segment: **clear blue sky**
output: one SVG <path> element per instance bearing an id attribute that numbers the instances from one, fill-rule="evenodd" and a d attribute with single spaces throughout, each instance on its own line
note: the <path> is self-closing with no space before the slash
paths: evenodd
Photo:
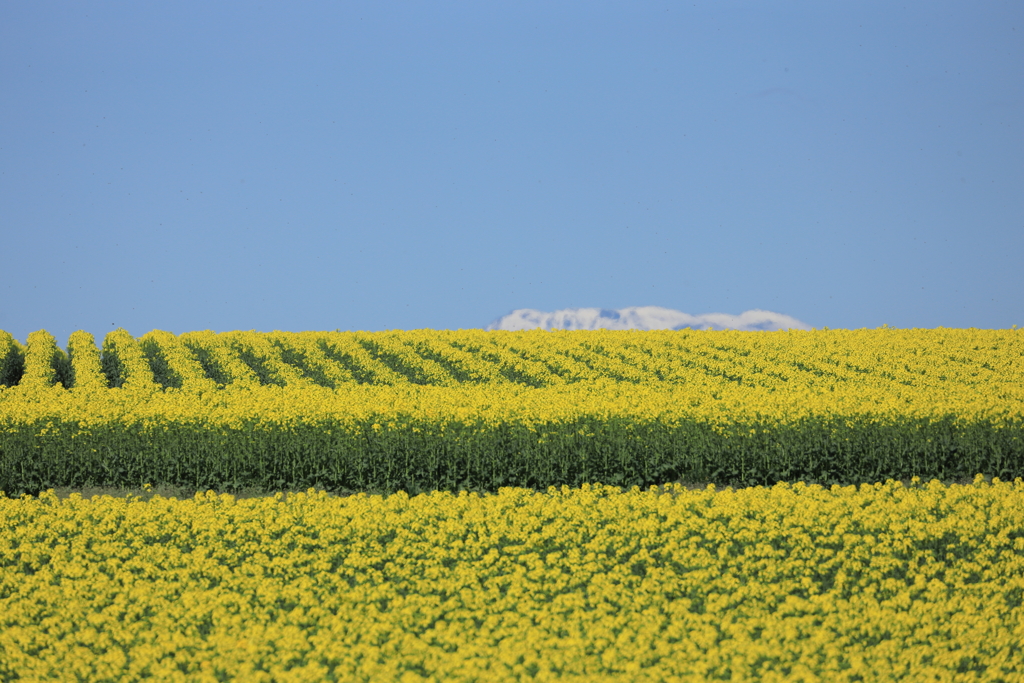
<path id="1" fill-rule="evenodd" d="M 481 327 L 515 308 L 664 306 L 692 314 L 766 309 L 792 316 L 816 327 L 1006 327 L 1024 324 L 1024 2 L 500 2 L 257 2 L 7 2 L 0 15 L 0 327 L 23 340 L 31 330 L 48 329 L 62 341 L 76 328 L 102 335 L 117 326 L 139 335 L 153 329 L 360 330 Z"/>

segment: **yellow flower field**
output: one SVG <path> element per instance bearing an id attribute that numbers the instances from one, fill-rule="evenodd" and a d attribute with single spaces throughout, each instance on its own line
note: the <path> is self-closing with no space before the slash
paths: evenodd
<path id="1" fill-rule="evenodd" d="M 147 481 L 221 490 L 244 487 L 380 491 L 494 490 L 502 486 L 540 487 L 598 481 L 623 486 L 677 480 L 759 484 L 798 480 L 848 483 L 920 476 L 954 480 L 980 473 L 1011 479 L 1024 473 L 1024 332 L 1016 330 L 881 330 L 771 332 L 697 331 L 487 332 L 480 330 L 360 333 L 150 332 L 137 340 L 122 329 L 107 334 L 100 350 L 87 332 L 74 332 L 65 352 L 45 330 L 30 334 L 26 347 L 0 332 L 0 487 L 15 493 L 91 484 L 135 486 Z"/>
<path id="2" fill-rule="evenodd" d="M 800 484 L 735 490 L 632 489 L 592 486 L 536 492 L 508 487 L 495 494 L 449 494 L 332 497 L 322 492 L 240 500 L 210 492 L 185 500 L 40 495 L 0 501 L 0 679 L 71 681 L 221 681 L 503 681 L 507 680 L 614 681 L 1016 681 L 1024 670 L 1024 484 L 977 481 L 970 485 L 901 483 L 825 488 Z"/>
<path id="3" fill-rule="evenodd" d="M 65 351 L 43 330 L 21 343 L 0 331 L 0 491 L 0 607 L 0 680 L 324 681 L 706 681 L 1017 681 L 1024 666 L 1024 373 L 1024 333 L 1016 330 L 882 330 L 799 332 L 485 332 L 477 330 L 364 333 L 151 332 L 139 338 L 115 329 L 98 345 L 89 333 L 74 332 Z M 138 487 L 144 482 L 203 490 L 310 488 L 307 493 L 241 499 L 209 491 L 192 499 L 56 496 L 49 487 Z M 732 489 L 629 486 L 682 481 L 764 484 L 781 481 L 841 482 L 831 487 L 794 483 Z M 974 484 L 922 483 L 920 479 L 967 480 Z"/>

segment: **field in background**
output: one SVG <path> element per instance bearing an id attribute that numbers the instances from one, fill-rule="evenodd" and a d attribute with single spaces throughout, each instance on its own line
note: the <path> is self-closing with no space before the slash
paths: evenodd
<path id="1" fill-rule="evenodd" d="M 321 488 L 334 491 L 496 490 L 504 485 L 530 488 L 597 483 L 627 486 L 683 481 L 747 486 L 796 481 L 843 484 L 920 477 L 959 481 L 980 474 L 1009 480 L 1024 473 L 1024 332 L 1008 330 L 880 330 L 845 331 L 485 332 L 480 330 L 361 333 L 150 332 L 137 340 L 121 329 L 108 334 L 100 349 L 86 332 L 74 332 L 65 351 L 45 330 L 31 334 L 25 346 L 0 331 L 0 489 L 13 494 L 63 487 L 160 485 L 229 491 Z"/>
<path id="2" fill-rule="evenodd" d="M 908 680 L 1011 681 L 1024 661 L 1024 333 L 1012 330 L 890 330 L 787 332 L 590 332 L 150 333 L 138 339 L 119 329 L 97 345 L 87 332 L 73 334 L 65 351 L 44 331 L 21 344 L 0 331 L 0 491 L 0 625 L 0 680 L 500 681 Z"/>

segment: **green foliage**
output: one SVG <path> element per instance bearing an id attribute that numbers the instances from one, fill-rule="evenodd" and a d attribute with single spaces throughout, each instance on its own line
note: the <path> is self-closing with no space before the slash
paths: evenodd
<path id="1" fill-rule="evenodd" d="M 725 430 L 695 421 L 676 424 L 593 418 L 543 426 L 510 423 L 490 426 L 475 420 L 445 425 L 395 416 L 371 418 L 361 423 L 275 424 L 255 419 L 232 426 L 174 419 L 86 427 L 54 417 L 34 423 L 7 424 L 0 433 L 0 491 L 37 492 L 51 487 L 138 486 L 144 482 L 218 490 L 323 488 L 331 491 L 416 492 L 435 490 L 495 490 L 506 485 L 534 488 L 589 483 L 644 487 L 671 481 L 698 482 L 740 486 L 773 484 L 779 481 L 847 484 L 919 477 L 946 480 L 969 479 L 979 473 L 1008 480 L 1024 475 L 1024 422 L 999 425 L 942 420 L 909 420 L 893 423 L 812 418 L 790 425 L 765 423 L 737 424 Z"/>
<path id="2" fill-rule="evenodd" d="M 9 332 L 0 330 L 0 386 L 13 386 L 19 383 L 24 373 L 25 351 Z"/>

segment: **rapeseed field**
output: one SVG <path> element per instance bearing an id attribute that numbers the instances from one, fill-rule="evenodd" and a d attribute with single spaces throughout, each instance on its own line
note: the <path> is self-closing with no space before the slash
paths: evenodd
<path id="1" fill-rule="evenodd" d="M 0 680 L 38 681 L 482 681 L 1017 681 L 1024 669 L 1024 335 L 1016 330 L 882 330 L 772 332 L 549 332 L 227 333 L 110 332 L 99 347 L 87 332 L 75 332 L 64 350 L 47 331 L 34 332 L 23 344 L 0 331 Z M 52 489 L 153 487 L 206 492 L 183 496 L 57 496 Z M 244 499 L 230 494 L 245 489 L 267 494 Z"/>
<path id="2" fill-rule="evenodd" d="M 0 680 L 113 681 L 153 678 L 170 681 L 706 681 L 1015 681 L 1024 669 L 1024 484 L 979 481 L 966 485 L 912 482 L 826 488 L 799 484 L 729 490 L 666 487 L 646 491 L 597 486 L 536 491 L 506 487 L 495 494 L 444 493 L 333 497 L 321 492 L 240 500 L 210 492 L 189 500 L 94 497 L 0 499 Z"/>

